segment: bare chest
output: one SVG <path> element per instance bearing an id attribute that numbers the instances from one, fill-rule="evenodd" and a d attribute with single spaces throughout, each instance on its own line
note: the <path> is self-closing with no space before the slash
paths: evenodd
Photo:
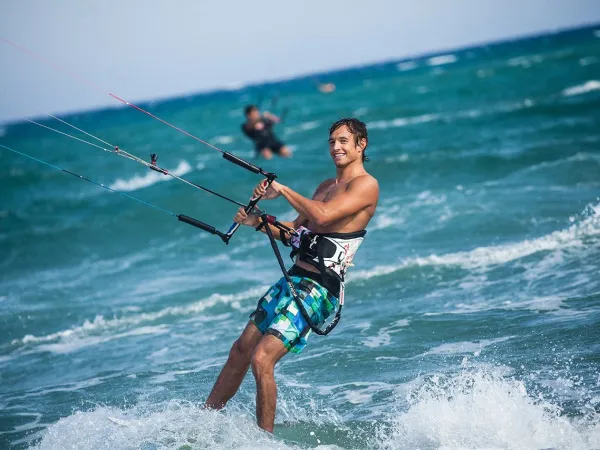
<path id="1" fill-rule="evenodd" d="M 346 189 L 348 183 L 338 183 L 332 182 L 332 183 L 324 187 L 318 191 L 314 197 L 314 200 L 320 201 L 326 203 L 330 201 L 343 193 Z"/>

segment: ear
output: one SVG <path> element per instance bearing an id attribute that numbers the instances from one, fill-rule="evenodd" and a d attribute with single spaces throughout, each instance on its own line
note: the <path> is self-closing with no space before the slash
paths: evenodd
<path id="1" fill-rule="evenodd" d="M 358 143 L 358 147 L 360 151 L 360 152 L 364 151 L 367 145 L 367 141 L 365 138 L 361 138 Z"/>

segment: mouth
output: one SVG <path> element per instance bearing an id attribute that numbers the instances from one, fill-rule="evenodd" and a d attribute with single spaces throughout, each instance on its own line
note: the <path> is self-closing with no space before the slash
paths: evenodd
<path id="1" fill-rule="evenodd" d="M 346 155 L 344 152 L 337 152 L 332 155 L 334 159 L 334 160 L 338 160 L 342 158 Z"/>

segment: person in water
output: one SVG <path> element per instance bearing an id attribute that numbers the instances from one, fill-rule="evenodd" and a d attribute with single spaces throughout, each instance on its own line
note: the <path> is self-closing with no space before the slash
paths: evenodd
<path id="1" fill-rule="evenodd" d="M 244 110 L 246 121 L 241 127 L 244 134 L 253 141 L 257 155 L 259 155 L 268 160 L 272 158 L 274 153 L 282 157 L 291 157 L 292 153 L 288 147 L 276 137 L 273 131 L 274 125 L 280 122 L 280 118 L 268 112 L 261 114 L 257 106 L 253 105 L 247 105 Z"/>
<path id="2" fill-rule="evenodd" d="M 356 118 L 336 121 L 329 130 L 329 152 L 336 169 L 336 177 L 325 180 L 318 186 L 311 200 L 275 180 L 267 189 L 265 180 L 254 187 L 253 196 L 262 195 L 263 201 L 283 197 L 299 214 L 293 222 L 281 222 L 297 232 L 297 236 L 281 231 L 273 225 L 267 224 L 275 236 L 292 248 L 296 254 L 295 263 L 288 273 L 298 294 L 296 298 L 291 294 L 284 277 L 272 286 L 259 301 L 244 330 L 232 346 L 227 361 L 221 371 L 205 403 L 206 408 L 221 409 L 235 395 L 250 366 L 256 382 L 256 411 L 258 426 L 272 433 L 274 427 L 277 389 L 274 377 L 274 366 L 288 352 L 301 353 L 312 330 L 299 309 L 302 305 L 314 325 L 322 326 L 328 317 L 343 303 L 344 277 L 356 251 L 366 233 L 365 229 L 375 212 L 379 196 L 378 181 L 364 169 L 368 139 L 366 125 Z M 235 222 L 266 231 L 259 215 L 247 214 L 241 207 L 234 218 Z"/>

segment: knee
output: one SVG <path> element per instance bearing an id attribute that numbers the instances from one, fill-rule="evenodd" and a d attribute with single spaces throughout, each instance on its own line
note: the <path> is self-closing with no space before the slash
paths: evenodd
<path id="1" fill-rule="evenodd" d="M 230 350 L 229 355 L 230 358 L 236 361 L 245 360 L 249 360 L 252 354 L 252 348 L 239 339 L 233 343 L 233 344 Z"/>
<path id="2" fill-rule="evenodd" d="M 252 355 L 251 360 L 251 365 L 253 374 L 257 377 L 262 375 L 273 371 L 274 365 L 271 358 L 268 353 L 263 348 L 259 346 L 255 350 Z"/>

